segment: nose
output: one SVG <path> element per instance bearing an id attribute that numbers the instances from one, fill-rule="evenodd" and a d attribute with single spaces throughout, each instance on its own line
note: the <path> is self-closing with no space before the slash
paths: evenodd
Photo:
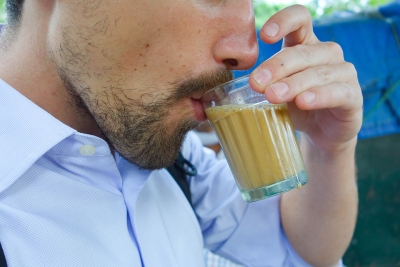
<path id="1" fill-rule="evenodd" d="M 256 62 L 258 54 L 258 46 L 255 28 L 254 15 L 252 0 L 241 0 L 237 1 L 231 1 L 231 4 L 227 4 L 223 18 L 220 25 L 220 38 L 214 47 L 214 57 L 217 62 L 226 65 L 231 70 L 242 70 L 251 68 Z"/>

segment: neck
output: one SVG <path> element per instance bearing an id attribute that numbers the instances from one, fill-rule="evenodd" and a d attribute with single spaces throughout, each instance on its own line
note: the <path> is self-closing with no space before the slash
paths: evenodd
<path id="1" fill-rule="evenodd" d="M 57 72 L 53 61 L 49 59 L 46 49 L 47 45 L 47 29 L 49 25 L 46 20 L 38 19 L 36 25 L 31 25 L 22 21 L 19 28 L 10 33 L 13 29 L 6 28 L 1 41 L 3 44 L 0 50 L 0 78 L 2 79 L 26 97 L 64 123 L 80 132 L 96 135 L 103 138 L 103 134 L 94 119 L 86 109 L 81 108 L 73 104 L 77 101 L 67 90 Z M 23 16 L 27 21 L 31 21 Z"/>

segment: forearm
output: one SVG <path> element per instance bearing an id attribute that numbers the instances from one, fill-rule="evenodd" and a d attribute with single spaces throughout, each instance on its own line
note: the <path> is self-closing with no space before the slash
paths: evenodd
<path id="1" fill-rule="evenodd" d="M 300 143 L 309 178 L 309 183 L 299 190 L 294 190 L 283 195 L 281 202 L 282 223 L 285 231 L 290 241 L 301 257 L 314 266 L 329 266 L 336 263 L 343 255 L 351 239 L 355 225 L 357 212 L 358 198 L 355 174 L 355 164 L 354 155 L 356 139 L 351 141 L 339 151 L 328 153 L 322 152 L 314 147 L 306 138 Z"/>

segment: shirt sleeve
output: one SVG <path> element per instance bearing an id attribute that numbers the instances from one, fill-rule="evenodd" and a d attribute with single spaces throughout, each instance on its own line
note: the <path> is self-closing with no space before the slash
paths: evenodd
<path id="1" fill-rule="evenodd" d="M 252 267 L 278 266 L 287 267 L 293 266 L 300 267 L 307 267 L 311 266 L 300 257 L 292 246 L 284 233 L 280 218 L 280 196 L 270 198 L 252 203 L 248 203 L 243 200 L 226 161 L 217 159 L 214 152 L 204 147 L 195 134 L 189 133 L 182 152 L 197 168 L 198 172 L 197 176 L 189 178 L 193 205 L 197 217 L 203 234 L 205 246 L 213 252 L 237 263 Z"/>

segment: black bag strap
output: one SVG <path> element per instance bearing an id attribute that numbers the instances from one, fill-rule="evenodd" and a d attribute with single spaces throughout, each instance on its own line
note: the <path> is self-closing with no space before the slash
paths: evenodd
<path id="1" fill-rule="evenodd" d="M 181 152 L 179 152 L 179 154 L 177 158 L 172 165 L 166 168 L 171 175 L 177 183 L 183 192 L 192 207 L 192 202 L 190 188 L 189 183 L 186 178 L 188 176 L 193 176 L 197 175 L 197 170 L 196 168 L 191 162 L 184 158 Z"/>
<path id="2" fill-rule="evenodd" d="M 2 250 L 1 242 L 0 245 L 0 267 L 7 267 L 7 264 L 3 249 Z"/>

